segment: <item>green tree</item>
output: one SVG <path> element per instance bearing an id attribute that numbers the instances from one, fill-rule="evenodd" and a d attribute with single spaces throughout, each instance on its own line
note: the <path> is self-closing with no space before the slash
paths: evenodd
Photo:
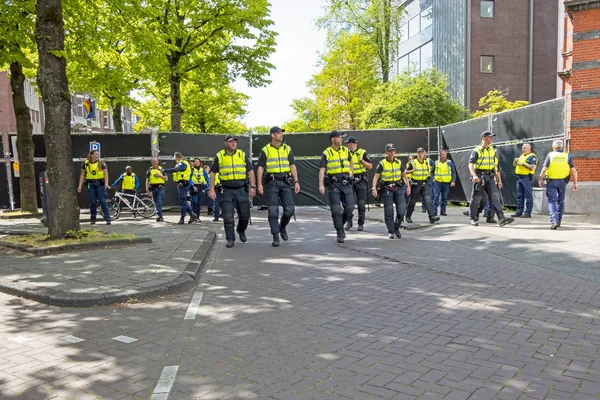
<path id="1" fill-rule="evenodd" d="M 328 0 L 326 15 L 317 21 L 319 26 L 327 29 L 334 34 L 339 35 L 349 32 L 357 33 L 366 36 L 375 49 L 382 81 L 385 82 L 389 81 L 392 64 L 395 60 L 400 39 L 400 28 L 404 12 L 402 5 L 406 0 Z"/>
<path id="2" fill-rule="evenodd" d="M 37 0 L 36 7 L 36 37 L 38 49 L 39 64 L 37 76 L 37 81 L 40 88 L 45 109 L 45 143 L 47 158 L 47 171 L 50 189 L 49 216 L 49 234 L 51 239 L 59 239 L 64 237 L 67 231 L 72 230 L 76 231 L 80 230 L 79 217 L 79 209 L 75 192 L 72 159 L 72 147 L 70 127 L 70 97 L 66 72 L 66 66 L 67 62 L 64 56 L 64 30 L 61 0 Z"/>
<path id="3" fill-rule="evenodd" d="M 314 76 L 309 83 L 311 90 L 316 95 L 316 106 L 319 111 L 319 127 L 324 130 L 335 129 L 357 129 L 361 124 L 360 114 L 371 98 L 378 83 L 375 59 L 375 50 L 371 43 L 359 34 L 341 34 L 330 43 L 328 51 L 321 57 L 320 64 L 322 68 L 320 72 Z"/>
<path id="4" fill-rule="evenodd" d="M 491 114 L 526 106 L 530 103 L 527 101 L 516 101 L 512 102 L 507 100 L 508 90 L 503 91 L 499 89 L 495 89 L 490 91 L 483 97 L 479 101 L 479 107 L 484 109 L 475 112 L 471 114 L 471 118 L 475 118 Z"/>
<path id="5" fill-rule="evenodd" d="M 294 118 L 283 125 L 283 127 L 288 132 L 317 132 L 322 130 L 321 118 L 321 114 L 316 101 L 307 97 L 303 97 L 305 98 L 293 99 L 291 106 L 294 111 Z"/>
<path id="6" fill-rule="evenodd" d="M 267 61 L 270 55 L 275 49 L 275 32 L 269 29 L 273 23 L 269 18 L 269 5 L 267 0 L 235 0 L 191 1 L 177 0 L 150 0 L 143 2 L 132 2 L 125 0 L 119 0 L 110 3 L 121 16 L 120 21 L 130 26 L 137 46 L 143 49 L 140 67 L 144 70 L 143 75 L 149 77 L 148 87 L 168 87 L 171 110 L 171 131 L 181 131 L 184 111 L 181 94 L 182 83 L 188 80 L 190 74 L 206 76 L 213 76 L 218 80 L 225 78 L 228 83 L 238 78 L 244 78 L 251 87 L 263 86 L 271 82 L 265 78 L 273 66 Z"/>
<path id="7" fill-rule="evenodd" d="M 392 81 L 380 85 L 362 114 L 363 122 L 362 127 L 368 129 L 383 128 L 424 127 L 450 124 L 465 119 L 466 113 L 463 107 L 457 102 L 452 100 L 448 91 L 445 77 L 435 70 L 427 70 L 417 74 L 406 72 L 396 77 Z"/>
<path id="8" fill-rule="evenodd" d="M 246 114 L 245 107 L 248 96 L 235 90 L 228 85 L 206 86 L 200 81 L 195 82 L 185 82 L 182 86 L 181 94 L 183 107 L 187 110 L 182 119 L 182 131 L 192 133 L 196 132 L 209 133 L 245 133 L 250 129 L 239 120 Z M 136 125 L 135 129 L 140 130 L 146 127 L 155 127 L 162 131 L 170 131 L 170 115 L 169 94 L 167 90 L 153 90 L 150 97 L 136 108 L 136 114 L 141 117 L 141 121 Z"/>
<path id="9" fill-rule="evenodd" d="M 20 202 L 22 211 L 33 212 L 38 212 L 36 187 L 37 188 L 34 166 L 34 146 L 32 136 L 33 128 L 31 122 L 29 108 L 26 103 L 24 87 L 27 75 L 33 78 L 36 60 L 34 32 L 35 26 L 35 0 L 5 0 L 0 5 L 0 62 L 0 70 L 9 69 L 10 83 L 12 94 L 13 109 L 15 115 L 17 131 L 17 151 L 19 156 L 20 170 Z"/>
<path id="10" fill-rule="evenodd" d="M 121 114 L 123 106 L 136 106 L 136 101 L 129 96 L 131 91 L 138 87 L 142 79 L 141 70 L 137 66 L 139 59 L 135 44 L 134 37 L 127 24 L 122 24 L 115 9 L 110 7 L 103 1 L 86 3 L 82 8 L 81 2 L 74 0 L 67 0 L 65 4 L 65 28 L 68 33 L 65 39 L 68 62 L 67 72 L 71 92 L 90 93 L 97 101 L 98 107 L 102 109 L 111 109 L 115 132 L 123 132 L 123 126 Z"/>

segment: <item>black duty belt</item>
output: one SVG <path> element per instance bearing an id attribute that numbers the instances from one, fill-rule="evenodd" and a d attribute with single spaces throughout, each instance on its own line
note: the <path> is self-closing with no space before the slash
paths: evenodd
<path id="1" fill-rule="evenodd" d="M 532 179 L 533 177 L 533 175 L 529 174 L 525 175 L 521 174 L 517 174 L 518 177 L 521 178 L 527 178 Z"/>
<path id="2" fill-rule="evenodd" d="M 397 187 L 402 187 L 404 186 L 404 182 L 402 181 L 396 181 L 394 182 L 382 182 L 384 187 L 388 189 L 389 190 L 395 189 Z"/>
<path id="3" fill-rule="evenodd" d="M 150 184 L 150 187 L 153 189 L 164 189 L 163 184 Z"/>
<path id="4" fill-rule="evenodd" d="M 479 174 L 487 174 L 492 175 L 494 174 L 494 170 L 486 170 L 476 169 L 476 173 Z"/>

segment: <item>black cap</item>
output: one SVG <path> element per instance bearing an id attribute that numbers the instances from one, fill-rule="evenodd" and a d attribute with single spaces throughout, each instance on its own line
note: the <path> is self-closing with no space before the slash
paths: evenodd
<path id="1" fill-rule="evenodd" d="M 483 133 L 482 131 L 481 138 L 488 137 L 493 137 L 496 135 L 488 131 L 484 131 Z"/>
<path id="2" fill-rule="evenodd" d="M 273 126 L 270 130 L 270 134 L 276 133 L 279 132 L 285 132 L 285 129 L 283 129 L 277 126 Z"/>
<path id="3" fill-rule="evenodd" d="M 224 140 L 227 142 L 235 140 L 236 141 L 238 141 L 238 138 L 231 134 L 227 134 L 229 135 L 226 135 Z"/>
<path id="4" fill-rule="evenodd" d="M 395 145 L 392 143 L 388 143 L 385 147 L 385 152 L 392 150 L 396 150 Z"/>
<path id="5" fill-rule="evenodd" d="M 339 137 L 345 135 L 341 132 L 334 130 L 329 134 L 329 138 L 331 139 L 337 137 Z"/>
<path id="6" fill-rule="evenodd" d="M 347 139 L 346 143 L 357 143 L 357 139 L 355 137 L 351 136 Z"/>
<path id="7" fill-rule="evenodd" d="M 416 149 L 417 153 L 421 152 L 425 152 L 425 149 L 421 147 L 420 147 Z"/>

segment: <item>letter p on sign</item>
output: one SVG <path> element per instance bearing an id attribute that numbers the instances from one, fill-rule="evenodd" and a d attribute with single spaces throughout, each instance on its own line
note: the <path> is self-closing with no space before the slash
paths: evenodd
<path id="1" fill-rule="evenodd" d="M 90 142 L 90 152 L 94 151 L 98 151 L 100 157 L 101 150 L 101 146 L 100 143 L 96 142 Z"/>

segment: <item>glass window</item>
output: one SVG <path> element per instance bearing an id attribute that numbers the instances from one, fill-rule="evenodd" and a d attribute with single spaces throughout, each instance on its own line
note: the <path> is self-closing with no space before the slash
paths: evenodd
<path id="1" fill-rule="evenodd" d="M 421 18 L 420 22 L 421 24 L 421 30 L 423 30 L 428 27 L 432 24 L 432 6 L 431 6 L 426 9 L 422 11 L 420 16 Z"/>
<path id="2" fill-rule="evenodd" d="M 421 67 L 423 70 L 432 68 L 432 40 L 421 47 Z"/>
<path id="3" fill-rule="evenodd" d="M 408 23 L 406 23 L 402 25 L 400 29 L 400 43 L 404 42 L 409 38 L 408 33 Z"/>
<path id="4" fill-rule="evenodd" d="M 485 73 L 493 73 L 494 71 L 494 56 L 481 56 L 480 59 L 480 72 Z"/>
<path id="5" fill-rule="evenodd" d="M 417 15 L 417 16 L 413 18 L 408 22 L 409 28 L 409 32 L 408 37 L 412 37 L 419 33 L 420 31 L 420 26 L 419 28 L 420 22 L 420 16 Z"/>
<path id="6" fill-rule="evenodd" d="M 486 18 L 494 18 L 494 1 L 482 0 L 481 3 L 481 17 Z"/>
<path id="7" fill-rule="evenodd" d="M 398 72 L 399 74 L 403 72 L 408 69 L 408 55 L 405 55 L 398 60 Z"/>
<path id="8" fill-rule="evenodd" d="M 409 53 L 408 58 L 408 62 L 411 69 L 412 70 L 416 71 L 420 71 L 420 48 L 419 48 Z"/>

